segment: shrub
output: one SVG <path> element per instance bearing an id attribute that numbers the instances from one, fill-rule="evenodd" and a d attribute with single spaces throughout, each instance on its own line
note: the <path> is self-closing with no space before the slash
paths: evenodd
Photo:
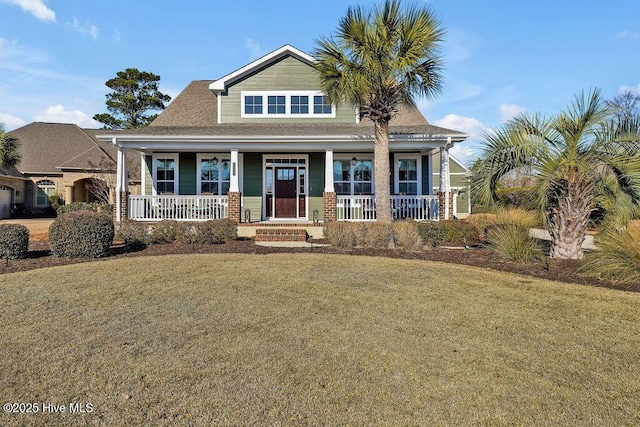
<path id="1" fill-rule="evenodd" d="M 29 232 L 28 228 L 26 226 L 19 224 L 2 224 L 0 227 L 0 257 L 7 259 L 17 259 L 26 258 L 28 252 Z"/>
<path id="2" fill-rule="evenodd" d="M 498 224 L 515 225 L 529 229 L 530 228 L 542 226 L 542 214 L 538 211 L 531 211 L 520 209 L 498 209 L 496 213 L 495 222 Z"/>
<path id="3" fill-rule="evenodd" d="M 486 233 L 488 228 L 496 224 L 496 215 L 487 213 L 477 214 L 473 213 L 465 220 L 474 226 L 478 232 L 480 241 L 484 241 L 486 238 Z"/>
<path id="4" fill-rule="evenodd" d="M 417 222 L 411 219 L 396 221 L 394 224 L 394 237 L 397 244 L 408 250 L 420 250 L 423 246 L 423 241 L 418 231 L 418 226 Z"/>
<path id="5" fill-rule="evenodd" d="M 49 196 L 49 207 L 55 211 L 64 205 L 64 201 L 58 193 L 55 193 Z"/>
<path id="6" fill-rule="evenodd" d="M 113 206 L 104 204 L 94 203 L 79 202 L 75 202 L 67 205 L 59 206 L 56 211 L 58 216 L 69 212 L 81 210 L 85 210 L 103 213 L 107 215 L 113 215 Z"/>
<path id="7" fill-rule="evenodd" d="M 537 196 L 535 187 L 521 187 L 517 188 L 504 188 L 496 190 L 497 202 L 498 205 L 506 208 L 517 208 L 525 210 L 533 210 L 537 209 Z"/>
<path id="8" fill-rule="evenodd" d="M 151 226 L 151 231 L 147 241 L 150 243 L 168 243 L 175 242 L 192 245 L 199 244 L 219 244 L 230 240 L 234 240 L 238 238 L 236 222 L 228 219 L 220 219 L 203 222 L 189 222 L 167 221 L 161 221 Z"/>
<path id="9" fill-rule="evenodd" d="M 376 222 L 366 222 L 357 224 L 356 233 L 356 242 L 358 246 L 373 248 L 388 248 L 393 236 L 393 228 L 392 224 L 388 224 Z"/>
<path id="10" fill-rule="evenodd" d="M 196 243 L 205 244 L 220 244 L 230 240 L 235 240 L 238 238 L 237 231 L 237 223 L 228 219 L 221 219 L 217 220 L 213 220 L 195 223 L 194 230 L 196 236 Z"/>
<path id="11" fill-rule="evenodd" d="M 598 251 L 586 254 L 584 264 L 580 267 L 578 271 L 586 275 L 608 279 L 614 279 L 624 283 L 640 283 L 640 233 L 637 233 L 637 226 L 632 226 L 625 230 L 620 231 L 610 230 L 596 236 L 596 243 L 599 249 Z"/>
<path id="12" fill-rule="evenodd" d="M 165 220 L 155 223 L 151 226 L 150 237 L 150 243 L 170 243 L 175 241 L 180 228 L 179 222 L 171 220 Z"/>
<path id="13" fill-rule="evenodd" d="M 53 254 L 59 257 L 89 257 L 94 258 L 106 256 L 114 238 L 114 225 L 111 217 L 101 213 L 91 211 L 81 210 L 66 213 L 55 219 L 49 228 L 49 241 Z"/>
<path id="14" fill-rule="evenodd" d="M 330 245 L 340 249 L 351 249 L 355 247 L 358 233 L 357 228 L 360 224 L 347 222 L 334 222 L 325 223 L 324 228 L 324 235 Z"/>
<path id="15" fill-rule="evenodd" d="M 144 247 L 149 244 L 151 240 L 150 233 L 150 228 L 148 224 L 143 223 L 136 221 L 124 220 L 119 226 L 116 232 L 116 239 L 120 240 L 127 245 L 131 247 L 138 248 Z"/>
<path id="16" fill-rule="evenodd" d="M 434 246 L 449 245 L 453 246 L 474 245 L 479 242 L 479 235 L 476 227 L 472 224 L 465 221 L 457 220 L 444 220 L 442 221 L 427 221 L 418 224 L 418 231 L 425 245 Z"/>
<path id="17" fill-rule="evenodd" d="M 499 224 L 489 228 L 487 234 L 487 241 L 491 245 L 494 255 L 499 259 L 503 260 L 526 263 L 532 263 L 544 259 L 544 252 L 538 240 L 530 237 L 528 227 L 510 224 Z"/>

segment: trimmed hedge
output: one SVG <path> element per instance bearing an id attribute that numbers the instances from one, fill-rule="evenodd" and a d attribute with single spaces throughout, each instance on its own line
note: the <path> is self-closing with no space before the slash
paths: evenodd
<path id="1" fill-rule="evenodd" d="M 228 219 L 219 219 L 200 222 L 161 221 L 151 225 L 134 221 L 126 221 L 121 224 L 117 232 L 117 238 L 121 240 L 128 245 L 142 247 L 152 244 L 170 243 L 174 242 L 193 245 L 198 244 L 220 244 L 230 240 L 237 240 L 237 223 Z"/>
<path id="2" fill-rule="evenodd" d="M 113 206 L 104 204 L 94 203 L 79 202 L 75 202 L 70 204 L 66 205 L 59 206 L 56 211 L 58 216 L 71 212 L 76 211 L 89 211 L 100 212 L 111 215 L 113 214 Z"/>
<path id="3" fill-rule="evenodd" d="M 19 224 L 2 224 L 0 227 L 0 257 L 6 259 L 20 259 L 27 258 L 29 238 L 29 231 L 26 226 Z"/>
<path id="4" fill-rule="evenodd" d="M 461 246 L 465 245 L 472 246 L 480 242 L 478 231 L 474 225 L 465 221 L 457 220 L 443 220 L 441 221 L 427 221 L 418 223 L 418 231 L 423 240 L 424 244 L 435 247 L 444 245 L 457 246 Z"/>
<path id="5" fill-rule="evenodd" d="M 79 210 L 66 213 L 56 218 L 49 228 L 49 242 L 53 254 L 59 257 L 88 257 L 95 258 L 107 256 L 114 237 L 114 225 L 110 215 L 86 210 Z"/>

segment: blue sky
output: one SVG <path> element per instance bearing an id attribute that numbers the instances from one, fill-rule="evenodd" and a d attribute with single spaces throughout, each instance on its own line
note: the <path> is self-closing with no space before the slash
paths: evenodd
<path id="1" fill-rule="evenodd" d="M 162 91 L 174 97 L 192 80 L 218 78 L 285 44 L 290 44 L 310 54 L 318 37 L 330 34 L 350 4 L 371 5 L 376 1 L 307 0 L 243 1 L 227 2 L 200 0 L 139 2 L 116 0 L 0 0 L 0 119 L 8 131 L 34 121 L 67 122 L 86 127 L 101 127 L 90 118 L 97 113 L 105 112 L 105 95 L 109 90 L 103 83 L 130 66 L 160 75 Z M 433 8 L 447 32 L 442 51 L 446 63 L 444 91 L 435 101 L 419 100 L 420 109 L 431 123 L 469 133 L 471 138 L 453 149 L 454 155 L 466 162 L 472 159 L 482 139 L 480 134 L 521 112 L 554 114 L 566 106 L 577 92 L 598 87 L 608 99 L 623 89 L 640 91 L 640 2 L 633 0 L 584 1 L 562 0 L 512 1 L 432 0 L 420 2 Z"/>

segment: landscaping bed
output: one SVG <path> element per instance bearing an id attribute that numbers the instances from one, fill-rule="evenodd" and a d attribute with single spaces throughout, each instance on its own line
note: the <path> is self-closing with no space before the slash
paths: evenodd
<path id="1" fill-rule="evenodd" d="M 580 261 L 553 261 L 548 265 L 544 262 L 533 264 L 524 264 L 500 261 L 494 258 L 488 248 L 479 246 L 468 249 L 442 247 L 430 248 L 420 251 L 410 251 L 399 249 L 356 248 L 352 250 L 340 250 L 325 246 L 316 246 L 309 248 L 290 248 L 257 246 L 251 239 L 241 239 L 215 245 L 187 245 L 176 243 L 154 244 L 141 248 L 130 248 L 122 244 L 112 246 L 109 257 L 100 259 L 86 258 L 59 258 L 52 255 L 47 240 L 30 241 L 27 259 L 0 261 L 0 274 L 84 262 L 98 262 L 102 259 L 142 256 L 197 253 L 246 253 L 252 254 L 287 253 L 319 253 L 370 256 L 380 256 L 393 258 L 412 259 L 453 263 L 514 273 L 556 281 L 573 283 L 636 292 L 640 292 L 640 284 L 624 284 L 584 276 L 576 273 Z M 315 243 L 324 243 L 322 240 Z"/>

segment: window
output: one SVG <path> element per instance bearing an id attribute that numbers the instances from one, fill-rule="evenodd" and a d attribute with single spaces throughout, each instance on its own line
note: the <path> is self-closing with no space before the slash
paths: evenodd
<path id="1" fill-rule="evenodd" d="M 328 97 L 323 95 L 319 96 L 315 95 L 314 98 L 314 114 L 332 114 L 332 106 L 329 102 Z"/>
<path id="2" fill-rule="evenodd" d="M 244 113 L 248 115 L 260 115 L 263 113 L 262 102 L 262 96 L 245 96 L 244 99 L 245 103 L 244 104 Z"/>
<path id="3" fill-rule="evenodd" d="M 347 159 L 336 159 L 333 164 L 334 178 L 334 187 L 337 195 L 368 195 L 373 194 L 373 163 L 371 159 L 358 159 L 355 161 Z"/>
<path id="4" fill-rule="evenodd" d="M 199 194 L 207 193 L 215 195 L 227 195 L 230 187 L 230 175 L 231 163 L 229 158 L 219 158 L 215 156 L 199 157 L 199 165 L 200 169 L 199 182 Z"/>
<path id="5" fill-rule="evenodd" d="M 268 114 L 285 114 L 286 110 L 285 96 L 268 96 Z"/>
<path id="6" fill-rule="evenodd" d="M 291 96 L 291 114 L 309 114 L 309 96 L 299 96 Z"/>
<path id="7" fill-rule="evenodd" d="M 394 170 L 395 182 L 395 191 L 397 194 L 412 195 L 420 195 L 422 190 L 421 156 L 418 154 L 397 154 L 394 156 L 395 160 Z"/>
<path id="8" fill-rule="evenodd" d="M 265 118 L 276 117 L 299 118 L 306 117 L 331 118 L 335 117 L 335 112 L 327 97 L 316 91 L 241 91 L 241 116 L 249 118 Z"/>
<path id="9" fill-rule="evenodd" d="M 36 205 L 42 207 L 49 206 L 49 197 L 55 194 L 55 183 L 50 180 L 39 180 L 36 184 L 38 188 L 36 198 Z"/>
<path id="10" fill-rule="evenodd" d="M 153 166 L 154 184 L 155 194 L 178 194 L 178 154 L 159 154 L 154 155 Z"/>

